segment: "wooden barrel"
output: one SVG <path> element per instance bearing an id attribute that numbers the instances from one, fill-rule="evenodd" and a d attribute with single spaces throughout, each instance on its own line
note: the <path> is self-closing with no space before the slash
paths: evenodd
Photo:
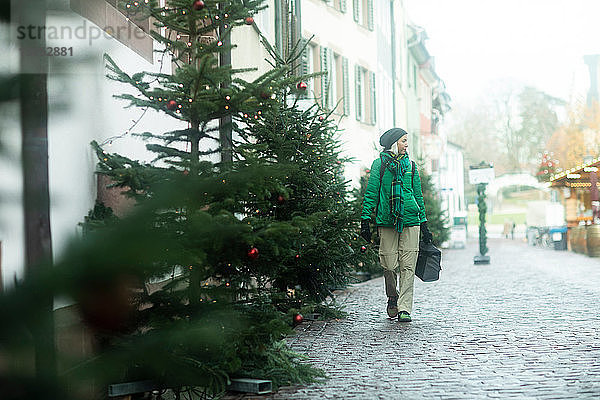
<path id="1" fill-rule="evenodd" d="M 569 237 L 571 249 L 572 251 L 577 253 L 581 253 L 581 250 L 579 246 L 579 238 L 581 234 L 581 230 L 579 226 L 574 226 L 576 227 L 571 228 Z"/>
<path id="2" fill-rule="evenodd" d="M 586 230 L 586 226 L 577 226 L 572 228 L 571 243 L 572 248 L 574 252 L 583 254 L 587 254 Z"/>
<path id="3" fill-rule="evenodd" d="M 579 226 L 580 231 L 580 235 L 578 239 L 578 245 L 580 249 L 582 254 L 587 254 L 587 241 L 586 243 L 587 237 L 587 227 L 584 225 L 580 225 L 582 226 Z"/>
<path id="4" fill-rule="evenodd" d="M 591 225 L 587 227 L 587 243 L 588 255 L 592 257 L 600 257 L 600 225 Z"/>

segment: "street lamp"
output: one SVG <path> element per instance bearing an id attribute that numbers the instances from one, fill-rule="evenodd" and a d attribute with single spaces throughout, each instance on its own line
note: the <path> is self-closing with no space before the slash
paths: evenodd
<path id="1" fill-rule="evenodd" d="M 469 173 L 469 180 L 471 184 L 477 185 L 479 220 L 479 254 L 474 256 L 474 264 L 490 264 L 490 256 L 485 254 L 488 252 L 487 243 L 487 233 L 485 223 L 487 209 L 485 188 L 494 178 L 494 171 L 493 164 L 482 161 L 479 165 L 470 166 Z"/>

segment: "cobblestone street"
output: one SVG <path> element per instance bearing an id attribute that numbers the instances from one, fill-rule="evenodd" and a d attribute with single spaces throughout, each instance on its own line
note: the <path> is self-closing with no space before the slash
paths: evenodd
<path id="1" fill-rule="evenodd" d="M 519 240 L 494 239 L 488 242 L 492 261 L 491 265 L 473 266 L 472 259 L 478 244 L 471 240 L 466 250 L 444 250 L 441 280 L 434 283 L 415 282 L 415 304 L 412 323 L 404 324 L 387 318 L 382 277 L 356 285 L 339 296 L 349 314 L 346 320 L 305 323 L 297 328 L 298 335 L 289 340 L 295 350 L 307 354 L 315 365 L 325 369 L 331 379 L 320 385 L 283 388 L 271 397 L 277 399 L 371 398 L 396 399 L 442 398 L 447 399 L 486 398 L 552 399 L 563 398 L 600 398 L 600 265 L 600 260 L 568 252 L 531 247 Z"/>

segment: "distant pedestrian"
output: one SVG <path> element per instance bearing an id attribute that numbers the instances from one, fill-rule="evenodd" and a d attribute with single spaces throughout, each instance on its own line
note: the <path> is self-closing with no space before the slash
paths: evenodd
<path id="1" fill-rule="evenodd" d="M 380 262 L 384 270 L 385 288 L 388 299 L 387 312 L 390 318 L 398 317 L 400 322 L 410 322 L 413 303 L 414 275 L 419 247 L 420 235 L 427 243 L 433 239 L 427 225 L 421 183 L 414 161 L 409 160 L 407 132 L 399 128 L 394 128 L 385 132 L 380 138 L 380 143 L 384 149 L 372 165 L 363 204 L 361 219 L 361 235 L 366 241 L 371 241 L 370 221 L 373 212 L 380 239 L 380 247 L 379 252 Z"/>
<path id="2" fill-rule="evenodd" d="M 503 234 L 507 240 L 509 237 L 512 225 L 510 221 L 509 220 L 505 220 L 503 227 Z"/>

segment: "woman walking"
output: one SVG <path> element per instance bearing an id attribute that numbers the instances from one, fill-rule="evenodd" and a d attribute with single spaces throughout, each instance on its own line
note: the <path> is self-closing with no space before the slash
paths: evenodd
<path id="1" fill-rule="evenodd" d="M 408 146 L 408 133 L 401 128 L 394 128 L 385 132 L 380 138 L 380 143 L 384 149 L 372 165 L 363 204 L 361 219 L 361 236 L 370 243 L 371 233 L 369 225 L 372 214 L 375 214 L 375 221 L 380 239 L 379 255 L 381 264 L 384 269 L 385 290 L 388 298 L 387 311 L 390 318 L 398 317 L 400 322 L 410 322 L 413 303 L 414 276 L 419 247 L 420 235 L 426 243 L 432 241 L 432 236 L 427 227 L 425 211 L 420 179 L 414 161 L 410 160 L 407 152 Z"/>

